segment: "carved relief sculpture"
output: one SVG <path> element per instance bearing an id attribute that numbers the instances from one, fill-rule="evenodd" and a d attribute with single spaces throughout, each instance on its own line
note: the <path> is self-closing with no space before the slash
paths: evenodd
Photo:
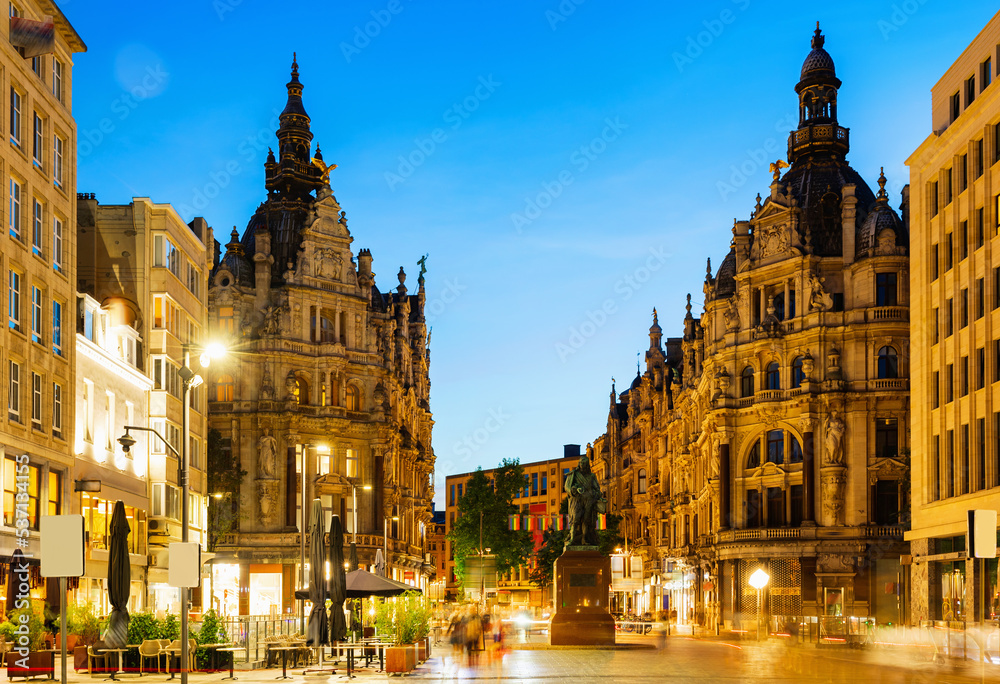
<path id="1" fill-rule="evenodd" d="M 258 441 L 258 478 L 271 478 L 275 476 L 275 456 L 277 441 L 271 434 L 271 429 L 265 428 L 262 435 Z"/>
<path id="2" fill-rule="evenodd" d="M 822 486 L 823 508 L 828 524 L 833 525 L 844 525 L 844 488 L 846 477 L 843 468 L 836 468 L 828 471 L 824 470 L 822 477 Z"/>
<path id="3" fill-rule="evenodd" d="M 844 422 L 839 416 L 837 412 L 833 412 L 828 419 L 826 431 L 825 446 L 824 465 L 833 466 L 843 466 L 844 462 L 842 445 L 845 428 Z"/>

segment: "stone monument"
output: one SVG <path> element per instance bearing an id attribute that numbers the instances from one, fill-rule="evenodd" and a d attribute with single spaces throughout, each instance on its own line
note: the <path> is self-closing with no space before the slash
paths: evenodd
<path id="1" fill-rule="evenodd" d="M 597 532 L 598 515 L 604 511 L 606 505 L 596 475 L 591 471 L 588 457 L 582 456 L 577 467 L 570 472 L 564 481 L 564 489 L 569 499 L 569 536 L 563 554 L 555 561 L 553 575 L 554 609 L 550 624 L 549 637 L 550 645 L 613 645 L 615 641 L 614 621 L 608 610 L 609 590 L 611 575 L 610 558 L 599 550 Z"/>

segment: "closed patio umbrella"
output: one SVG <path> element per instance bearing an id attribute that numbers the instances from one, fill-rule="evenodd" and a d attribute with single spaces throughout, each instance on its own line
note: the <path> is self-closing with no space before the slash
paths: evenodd
<path id="1" fill-rule="evenodd" d="M 19 587 L 21 583 L 22 568 L 26 567 L 25 556 L 20 548 L 15 548 L 10 558 L 9 562 L 8 573 L 6 579 L 6 602 L 2 609 L 8 612 L 15 609 L 15 603 L 19 594 Z M 29 578 L 27 584 L 30 591 L 30 568 L 28 571 Z"/>
<path id="2" fill-rule="evenodd" d="M 378 575 L 385 576 L 386 574 L 386 563 L 381 549 L 377 549 L 376 551 L 373 572 Z"/>
<path id="3" fill-rule="evenodd" d="M 109 601 L 112 607 L 104 640 L 109 648 L 124 648 L 127 644 L 127 633 L 129 620 L 128 607 L 131 577 L 128 548 L 128 537 L 130 530 L 125 511 L 124 503 L 120 500 L 115 502 L 110 529 L 108 575 L 108 589 Z"/>
<path id="4" fill-rule="evenodd" d="M 352 571 L 357 570 L 359 565 L 356 542 L 352 541 L 350 544 L 349 560 L 348 561 L 350 567 L 349 570 Z"/>
<path id="5" fill-rule="evenodd" d="M 307 627 L 307 644 L 313 646 L 323 646 L 329 643 L 328 639 L 326 605 L 326 583 L 325 572 L 326 554 L 324 546 L 324 538 L 325 534 L 322 505 L 320 499 L 313 499 L 310 516 L 311 523 L 310 530 L 310 545 L 309 558 L 310 566 L 308 596 L 312 604 Z"/>
<path id="6" fill-rule="evenodd" d="M 333 515 L 331 519 L 329 556 L 331 575 L 329 586 L 329 597 L 332 603 L 330 622 L 330 643 L 342 641 L 346 638 L 347 628 L 344 612 L 344 604 L 346 600 L 346 575 L 344 565 L 343 540 L 343 529 L 339 515 Z"/>

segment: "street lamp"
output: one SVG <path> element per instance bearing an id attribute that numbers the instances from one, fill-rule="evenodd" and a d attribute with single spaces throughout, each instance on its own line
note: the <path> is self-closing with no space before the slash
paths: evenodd
<path id="1" fill-rule="evenodd" d="M 757 590 L 758 605 L 757 624 L 757 639 L 760 640 L 760 627 L 762 608 L 762 590 L 768 583 L 770 579 L 769 574 L 761 568 L 757 568 L 751 575 L 748 580 L 748 584 Z"/>

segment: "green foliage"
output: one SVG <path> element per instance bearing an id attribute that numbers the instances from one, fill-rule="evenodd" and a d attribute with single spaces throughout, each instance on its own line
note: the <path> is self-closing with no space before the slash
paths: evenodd
<path id="1" fill-rule="evenodd" d="M 128 644 L 140 644 L 146 640 L 160 639 L 162 624 L 152 613 L 145 612 L 143 613 L 131 613 L 128 625 L 127 640 Z M 125 654 L 126 666 L 137 670 L 139 666 L 139 658 L 137 650 L 129 649 Z"/>
<path id="2" fill-rule="evenodd" d="M 166 614 L 164 621 L 158 621 L 160 628 L 158 638 L 165 639 L 176 640 L 180 638 L 180 623 L 176 614 Z"/>
<path id="3" fill-rule="evenodd" d="M 448 537 L 453 543 L 456 571 L 460 578 L 464 577 L 466 557 L 480 554 L 480 538 L 483 548 L 489 548 L 496 557 L 497 572 L 503 573 L 522 565 L 530 558 L 533 549 L 532 534 L 526 530 L 514 531 L 508 530 L 508 516 L 520 513 L 519 507 L 514 502 L 514 494 L 524 487 L 523 468 L 516 459 L 505 459 L 494 471 L 492 480 L 479 467 L 467 481 L 465 494 L 458 503 L 458 516 Z"/>
<path id="4" fill-rule="evenodd" d="M 99 639 L 102 625 L 96 613 L 95 606 L 90 602 L 69 606 L 67 612 L 67 627 L 70 634 L 77 635 L 79 639 L 78 644 L 91 645 Z"/>
<path id="5" fill-rule="evenodd" d="M 543 589 L 551 585 L 553 572 L 553 565 L 556 559 L 562 554 L 569 534 L 568 530 L 559 531 L 552 529 L 543 532 L 543 542 L 536 554 L 537 564 L 529 574 L 529 580 L 536 586 Z M 598 531 L 599 550 L 603 554 L 608 555 L 616 548 L 625 543 L 620 533 L 622 516 L 610 513 L 606 515 L 607 529 Z M 560 513 L 564 515 L 568 514 L 568 498 L 561 501 Z"/>
<path id="6" fill-rule="evenodd" d="M 40 606 L 29 605 L 29 606 L 11 611 L 9 615 L 9 619 L 14 625 L 15 630 L 23 624 L 27 624 L 28 628 L 28 647 L 30 651 L 38 651 L 45 647 L 45 640 L 46 632 L 43 619 L 43 612 L 44 608 Z M 29 603 L 36 603 L 34 600 Z"/>
<path id="7" fill-rule="evenodd" d="M 413 643 L 429 634 L 432 611 L 428 600 L 418 592 L 407 592 L 394 599 L 377 599 L 374 621 L 377 635 L 390 640 L 396 645 Z"/>
<path id="8" fill-rule="evenodd" d="M 16 626 L 12 621 L 8 620 L 0 623 L 0 640 L 4 640 L 8 642 L 13 641 L 16 628 Z"/>
<path id="9" fill-rule="evenodd" d="M 205 644 L 226 643 L 230 642 L 225 631 L 223 621 L 213 608 L 203 615 L 200 629 L 195 636 L 197 644 Z M 211 661 L 209 649 L 198 648 L 196 652 L 196 662 L 199 669 L 206 671 Z"/>

